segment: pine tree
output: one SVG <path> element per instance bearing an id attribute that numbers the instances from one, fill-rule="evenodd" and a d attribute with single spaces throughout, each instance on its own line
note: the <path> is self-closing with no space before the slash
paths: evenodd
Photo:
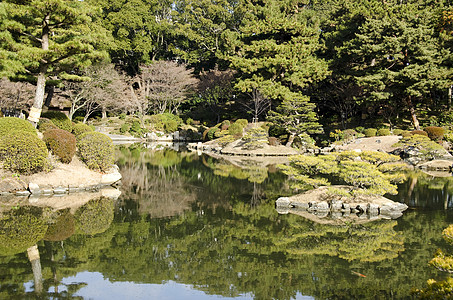
<path id="1" fill-rule="evenodd" d="M 0 12 L 2 20 L 1 28 L 5 30 L 1 35 L 1 40 L 3 48 L 0 58 L 2 67 L 2 75 L 15 76 L 21 79 L 35 80 L 29 77 L 36 78 L 36 91 L 34 103 L 30 111 L 29 119 L 32 123 L 36 123 L 40 116 L 44 98 L 46 81 L 50 76 L 54 78 L 79 79 L 74 71 L 93 62 L 106 56 L 100 49 L 101 43 L 108 42 L 108 36 L 103 29 L 93 22 L 93 17 L 97 12 L 96 8 L 88 6 L 84 1 L 71 0 L 71 1 L 56 0 L 40 1 L 36 0 L 18 1 L 9 0 L 0 2 Z"/>

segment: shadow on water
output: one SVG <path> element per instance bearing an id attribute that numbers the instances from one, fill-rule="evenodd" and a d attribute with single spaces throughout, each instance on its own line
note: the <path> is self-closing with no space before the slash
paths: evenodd
<path id="1" fill-rule="evenodd" d="M 400 201 L 416 201 L 418 209 L 409 211 L 397 220 L 379 220 L 362 224 L 345 223 L 340 225 L 321 224 L 297 215 L 279 215 L 274 206 L 277 197 L 291 195 L 286 178 L 273 164 L 265 166 L 248 163 L 239 166 L 217 158 L 166 149 L 149 149 L 141 145 L 117 147 L 117 163 L 123 176 L 120 199 L 96 198 L 79 207 L 58 209 L 46 207 L 15 206 L 1 211 L 0 220 L 0 298 L 21 298 L 38 293 L 45 298 L 99 298 L 119 299 L 126 297 L 146 299 L 152 295 L 165 299 L 185 299 L 198 291 L 197 300 L 220 296 L 247 299 L 317 299 L 411 299 L 411 288 L 425 286 L 428 278 L 442 279 L 445 275 L 427 265 L 436 249 L 446 247 L 440 233 L 453 219 L 452 211 L 445 209 L 445 197 L 440 191 L 447 193 L 447 208 L 450 207 L 449 182 L 437 183 L 420 175 L 412 176 L 400 188 Z M 158 294 L 166 286 L 171 286 L 164 295 Z M 415 177 L 417 182 L 411 189 Z"/>

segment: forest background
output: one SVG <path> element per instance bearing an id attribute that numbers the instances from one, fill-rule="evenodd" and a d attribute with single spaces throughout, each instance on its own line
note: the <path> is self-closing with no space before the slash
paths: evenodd
<path id="1" fill-rule="evenodd" d="M 451 109 L 452 85 L 453 6 L 450 1 L 388 0 L 345 0 L 311 1 L 289 0 L 217 0 L 95 0 L 73 1 L 69 0 L 23 1 L 8 0 L 0 2 L 0 107 L 22 109 L 38 117 L 43 106 L 50 106 L 52 102 L 68 110 L 70 118 L 79 117 L 85 122 L 89 117 L 126 114 L 136 115 L 143 125 L 145 116 L 154 114 L 171 113 L 189 120 L 211 125 L 226 119 L 268 120 L 297 135 L 303 132 L 321 133 L 334 127 L 342 129 L 364 126 L 415 129 L 425 126 L 449 126 L 453 120 Z"/>

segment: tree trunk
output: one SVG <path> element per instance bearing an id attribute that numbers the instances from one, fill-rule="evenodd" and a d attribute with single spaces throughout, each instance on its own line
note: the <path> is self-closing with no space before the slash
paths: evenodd
<path id="1" fill-rule="evenodd" d="M 39 73 L 37 79 L 37 83 L 35 96 L 33 105 L 30 110 L 30 113 L 28 119 L 32 124 L 36 127 L 40 117 L 43 104 L 44 100 L 45 89 L 46 79 L 46 75 L 48 67 L 47 62 L 42 61 L 40 62 Z M 43 25 L 41 41 L 41 46 L 42 50 L 47 51 L 49 50 L 49 23 L 50 17 L 48 14 L 43 21 Z"/>
<path id="2" fill-rule="evenodd" d="M 452 93 L 453 85 L 451 85 L 448 89 L 448 94 L 447 105 L 449 111 L 451 108 L 452 97 Z"/>
<path id="3" fill-rule="evenodd" d="M 27 249 L 27 252 L 30 263 L 31 263 L 33 272 L 34 278 L 35 293 L 39 294 L 42 293 L 43 289 L 43 285 L 42 268 L 41 268 L 39 252 L 37 245 L 35 245 Z"/>
<path id="4" fill-rule="evenodd" d="M 107 112 L 105 107 L 102 107 L 102 119 L 106 119 L 107 117 Z"/>
<path id="5" fill-rule="evenodd" d="M 292 144 L 295 138 L 295 134 L 291 133 L 285 146 L 287 147 L 291 147 Z"/>
<path id="6" fill-rule="evenodd" d="M 409 109 L 414 127 L 416 130 L 420 130 L 420 127 L 419 122 L 416 115 L 415 109 L 411 100 L 411 98 L 409 95 L 406 99 L 406 103 Z"/>
<path id="7" fill-rule="evenodd" d="M 47 96 L 45 101 L 44 104 L 45 107 L 49 108 L 52 100 L 55 89 L 55 86 L 53 85 L 47 87 Z"/>

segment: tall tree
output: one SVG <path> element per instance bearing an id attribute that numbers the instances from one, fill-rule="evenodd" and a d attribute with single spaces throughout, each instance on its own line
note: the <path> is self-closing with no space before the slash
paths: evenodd
<path id="1" fill-rule="evenodd" d="M 316 116 L 313 112 L 309 99 L 304 93 L 309 85 L 324 78 L 327 74 L 327 65 L 325 61 L 316 57 L 315 53 L 319 48 L 319 23 L 309 5 L 309 1 L 259 1 L 249 0 L 244 3 L 246 13 L 242 21 L 239 33 L 231 31 L 227 34 L 230 50 L 225 57 L 231 62 L 231 67 L 238 71 L 238 80 L 235 87 L 244 93 L 251 93 L 255 90 L 264 97 L 270 99 L 275 107 L 282 103 L 282 109 L 275 110 L 274 114 L 292 114 L 300 121 L 297 130 L 291 130 L 291 142 L 294 137 L 302 132 L 319 126 L 316 121 Z M 309 108 L 296 111 L 287 111 L 283 107 L 295 106 Z M 280 121 L 277 117 L 274 121 Z"/>
<path id="2" fill-rule="evenodd" d="M 40 116 L 43 105 L 46 81 L 51 75 L 53 79 L 64 78 L 78 78 L 71 72 L 75 69 L 85 66 L 95 60 L 105 57 L 100 47 L 101 37 L 108 42 L 107 34 L 101 27 L 97 27 L 93 19 L 96 13 L 96 8 L 88 5 L 85 1 L 69 0 L 54 0 L 42 1 L 34 0 L 20 1 L 8 0 L 0 2 L 0 12 L 3 16 L 2 28 L 7 31 L 2 33 L 2 41 L 6 46 L 6 53 L 0 57 L 2 66 L 10 66 L 12 58 L 16 67 L 2 71 L 9 76 L 30 77 L 36 78 L 36 92 L 34 102 L 30 111 L 29 120 L 36 124 Z"/>

